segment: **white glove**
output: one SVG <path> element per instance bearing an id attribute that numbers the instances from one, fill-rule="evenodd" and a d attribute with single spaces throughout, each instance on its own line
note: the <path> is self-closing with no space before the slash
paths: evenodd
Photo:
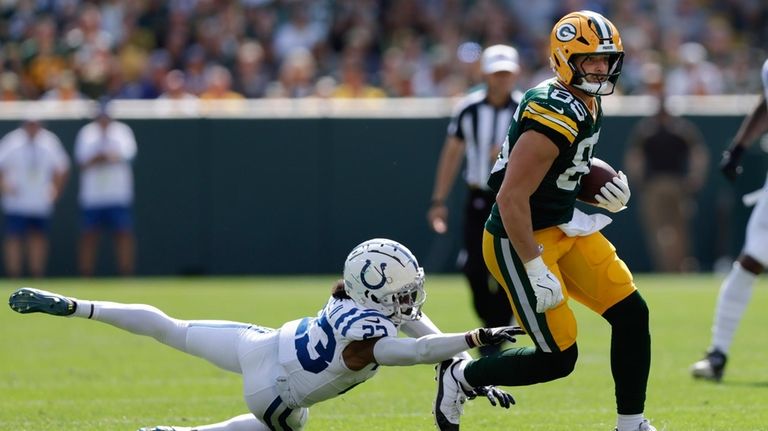
<path id="1" fill-rule="evenodd" d="M 542 313 L 558 305 L 564 298 L 561 285 L 558 279 L 547 267 L 540 255 L 534 259 L 524 264 L 536 298 L 536 313 Z"/>
<path id="2" fill-rule="evenodd" d="M 606 183 L 601 189 L 600 194 L 594 195 L 597 202 L 596 206 L 607 210 L 614 213 L 624 210 L 629 200 L 631 195 L 626 175 L 623 172 L 619 171 L 618 176 L 613 178 L 611 182 Z"/>

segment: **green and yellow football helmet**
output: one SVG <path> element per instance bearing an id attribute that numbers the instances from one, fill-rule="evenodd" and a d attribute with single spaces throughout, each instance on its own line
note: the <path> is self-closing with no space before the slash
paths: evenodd
<path id="1" fill-rule="evenodd" d="M 591 95 L 608 95 L 614 92 L 616 82 L 621 72 L 624 54 L 622 42 L 617 28 L 607 19 L 598 13 L 590 11 L 579 11 L 570 13 L 558 21 L 553 28 L 550 37 L 550 64 L 558 79 L 565 84 L 575 87 Z M 608 55 L 608 72 L 604 74 L 591 74 L 599 79 L 594 82 L 588 82 L 587 77 L 577 66 L 575 60 L 582 56 L 590 55 Z"/>

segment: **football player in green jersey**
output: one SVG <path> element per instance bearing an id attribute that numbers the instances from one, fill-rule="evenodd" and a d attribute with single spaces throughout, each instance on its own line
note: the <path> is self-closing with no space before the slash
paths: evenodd
<path id="1" fill-rule="evenodd" d="M 551 34 L 550 61 L 556 77 L 528 91 L 518 108 L 489 181 L 491 188 L 497 191 L 496 203 L 486 225 L 483 241 L 484 258 L 490 271 L 504 288 L 517 319 L 532 338 L 535 347 L 509 349 L 497 355 L 472 361 L 452 360 L 438 366 L 439 399 L 436 407 L 444 411 L 444 416 L 458 419 L 458 414 L 448 415 L 461 403 L 448 399 L 452 393 L 460 400 L 463 389 L 490 384 L 514 386 L 535 384 L 564 377 L 574 369 L 577 357 L 577 323 L 568 302 L 574 299 L 604 317 L 612 327 L 611 348 L 611 369 L 615 384 L 618 431 L 655 431 L 643 413 L 651 358 L 648 307 L 635 287 L 631 273 L 612 245 L 599 231 L 611 221 L 605 214 L 588 215 L 575 208 L 581 177 L 590 170 L 593 148 L 598 140 L 602 119 L 601 96 L 612 94 L 623 63 L 623 49 L 618 30 L 605 17 L 590 11 L 569 13 L 555 25 Z M 598 206 L 612 212 L 624 210 L 630 196 L 626 175 L 620 173 L 595 196 Z M 439 427 L 445 430 L 459 429 L 457 420 Z"/>

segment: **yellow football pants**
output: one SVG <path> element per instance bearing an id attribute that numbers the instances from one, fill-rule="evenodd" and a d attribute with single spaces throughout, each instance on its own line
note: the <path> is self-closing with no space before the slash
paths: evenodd
<path id="1" fill-rule="evenodd" d="M 535 240 L 544 247 L 542 257 L 548 268 L 559 278 L 565 299 L 560 305 L 543 313 L 535 312 L 536 299 L 524 266 L 508 239 L 494 236 L 486 230 L 483 237 L 483 255 L 490 272 L 505 290 L 509 301 L 518 322 L 528 333 L 539 348 L 546 352 L 561 351 L 575 344 L 577 335 L 577 323 L 568 302 L 571 297 L 600 315 L 636 290 L 631 273 L 623 261 L 617 256 L 615 247 L 599 232 L 584 237 L 568 237 L 556 226 L 534 232 Z"/>

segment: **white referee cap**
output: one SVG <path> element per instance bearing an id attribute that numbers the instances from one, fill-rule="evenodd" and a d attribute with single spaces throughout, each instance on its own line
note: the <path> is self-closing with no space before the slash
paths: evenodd
<path id="1" fill-rule="evenodd" d="M 490 74 L 503 71 L 515 73 L 519 71 L 518 56 L 517 50 L 511 46 L 505 45 L 494 45 L 484 49 L 482 56 L 482 70 L 484 74 Z"/>

